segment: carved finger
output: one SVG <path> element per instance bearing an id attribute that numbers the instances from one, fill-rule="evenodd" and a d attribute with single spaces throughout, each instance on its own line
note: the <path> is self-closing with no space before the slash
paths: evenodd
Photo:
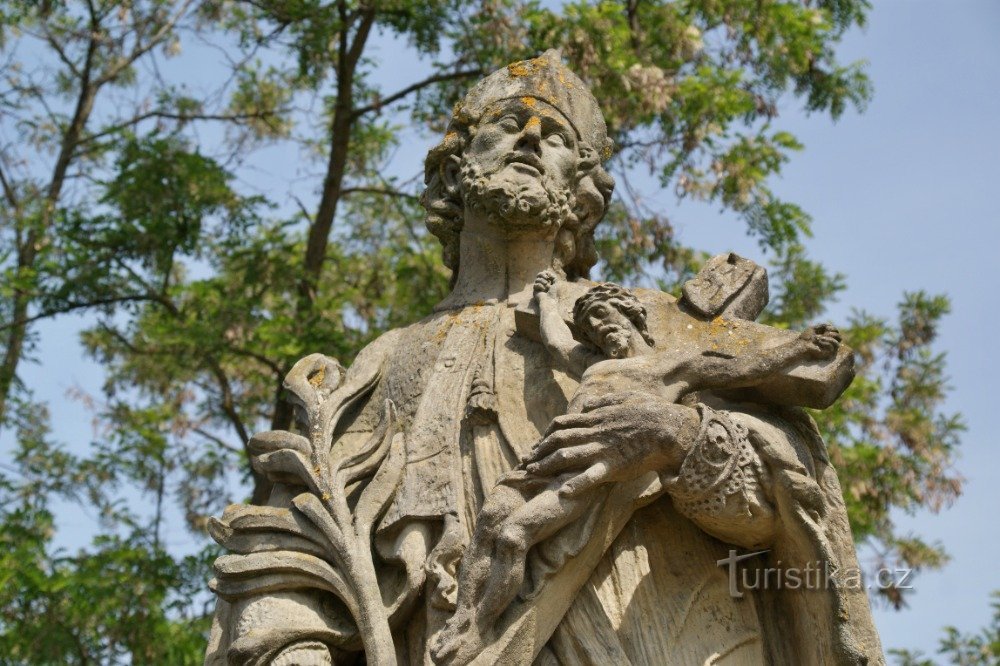
<path id="1" fill-rule="evenodd" d="M 609 479 L 610 473 L 609 466 L 603 462 L 598 462 L 593 465 L 583 472 L 567 481 L 558 491 L 560 496 L 569 498 L 573 498 L 594 488 L 604 483 Z"/>
<path id="2" fill-rule="evenodd" d="M 842 338 L 840 331 L 836 327 L 828 323 L 815 326 L 814 329 L 817 335 L 821 337 L 828 337 L 834 339 L 839 342 Z"/>
<path id="3" fill-rule="evenodd" d="M 818 336 L 818 339 L 826 340 L 831 341 L 838 344 L 843 340 L 839 333 L 828 332 L 824 332 Z"/>
<path id="4" fill-rule="evenodd" d="M 569 428 L 588 427 L 592 427 L 601 421 L 600 416 L 592 413 L 574 413 L 555 417 L 551 422 L 543 435 L 547 436 L 555 431 Z"/>
<path id="5" fill-rule="evenodd" d="M 593 398 L 586 400 L 582 407 L 582 412 L 588 412 L 605 407 L 621 404 L 628 401 L 637 394 L 634 392 L 616 392 Z"/>
<path id="6" fill-rule="evenodd" d="M 554 284 L 556 277 L 552 271 L 546 270 L 538 274 L 534 282 L 536 292 L 537 291 L 546 291 Z"/>
<path id="7" fill-rule="evenodd" d="M 832 339 L 825 336 L 823 336 L 817 339 L 816 344 L 825 356 L 833 356 L 837 351 L 840 345 L 839 340 Z"/>
<path id="8" fill-rule="evenodd" d="M 528 465 L 527 469 L 530 473 L 545 476 L 552 476 L 559 473 L 589 465 L 605 450 L 605 445 L 593 442 L 583 445 L 560 449 L 539 461 Z"/>
<path id="9" fill-rule="evenodd" d="M 570 428 L 556 431 L 546 437 L 535 446 L 528 460 L 536 461 L 561 448 L 582 444 L 596 439 L 597 431 L 592 428 Z"/>

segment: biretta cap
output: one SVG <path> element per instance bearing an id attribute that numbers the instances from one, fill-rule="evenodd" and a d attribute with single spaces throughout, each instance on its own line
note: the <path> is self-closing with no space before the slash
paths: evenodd
<path id="1" fill-rule="evenodd" d="M 607 135 L 606 124 L 596 99 L 583 81 L 563 64 L 558 50 L 551 49 L 536 58 L 512 63 L 494 72 L 480 81 L 455 108 L 454 121 L 470 124 L 478 122 L 488 110 L 502 100 L 516 98 L 532 98 L 544 101 L 559 110 L 571 123 L 580 139 L 598 152 L 602 160 L 610 156 L 611 142 Z"/>

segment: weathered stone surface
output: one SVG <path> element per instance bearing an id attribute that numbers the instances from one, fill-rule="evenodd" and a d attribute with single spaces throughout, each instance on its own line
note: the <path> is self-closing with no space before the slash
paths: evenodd
<path id="1" fill-rule="evenodd" d="M 753 320 L 762 312 L 769 299 L 767 275 L 765 270 L 751 261 L 732 253 L 716 256 L 709 260 L 696 277 L 686 282 L 682 288 L 682 300 L 696 313 L 704 317 L 726 316 L 727 318 Z"/>
<path id="2" fill-rule="evenodd" d="M 724 314 L 708 319 L 692 316 L 684 307 L 684 302 L 662 292 L 645 289 L 633 289 L 649 314 L 649 330 L 662 346 L 680 354 L 709 350 L 738 356 L 779 345 L 796 337 L 797 333 L 776 329 Z M 829 407 L 849 385 L 854 376 L 854 353 L 844 345 L 832 359 L 813 359 L 780 370 L 754 386 L 722 393 L 735 399 L 769 404 L 806 407 L 820 409 Z M 537 306 L 531 301 L 518 307 L 515 312 L 518 332 L 533 340 L 540 341 Z M 595 283 L 584 280 L 566 284 L 559 297 L 563 317 L 572 329 L 572 310 L 575 300 Z"/>
<path id="3" fill-rule="evenodd" d="M 592 234 L 606 209 L 614 182 L 601 166 L 610 146 L 596 99 L 552 51 L 487 76 L 459 106 L 444 139 L 426 158 L 428 228 L 442 241 L 445 263 L 456 272 L 453 290 L 426 319 L 384 335 L 366 347 L 348 369 L 318 353 L 297 363 L 285 382 L 298 412 L 299 433 L 263 432 L 251 441 L 252 464 L 277 484 L 267 506 L 233 506 L 209 526 L 212 536 L 230 552 L 215 564 L 218 607 L 206 664 L 349 664 L 363 657 L 370 664 L 884 664 L 864 589 L 836 580 L 807 589 L 736 586 L 736 552 L 755 551 L 739 568 L 785 570 L 822 566 L 856 572 L 857 562 L 839 484 L 814 424 L 800 407 L 829 407 L 853 377 L 853 354 L 828 324 L 793 333 L 752 322 L 767 303 L 766 271 L 733 253 L 717 256 L 683 290 L 682 297 L 587 280 L 596 259 Z"/>

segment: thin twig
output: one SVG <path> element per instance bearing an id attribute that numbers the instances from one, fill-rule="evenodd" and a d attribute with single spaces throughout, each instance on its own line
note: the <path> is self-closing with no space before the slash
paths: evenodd
<path id="1" fill-rule="evenodd" d="M 352 187 L 341 189 L 341 195 L 346 195 L 356 193 L 365 193 L 382 195 L 392 197 L 399 197 L 408 199 L 414 201 L 419 201 L 420 197 L 416 195 L 409 193 L 389 188 L 365 187 Z"/>
<path id="2" fill-rule="evenodd" d="M 483 74 L 480 68 L 472 69 L 434 75 L 411 85 L 374 103 L 354 109 L 353 119 L 372 111 L 379 111 L 383 108 L 405 97 L 410 94 L 435 83 L 462 78 L 466 78 Z"/>
<path id="3" fill-rule="evenodd" d="M 104 298 L 83 302 L 74 302 L 65 304 L 58 307 L 43 311 L 34 315 L 18 319 L 8 323 L 0 324 L 0 331 L 6 330 L 44 319 L 82 309 L 127 302 L 141 302 L 145 301 L 162 302 L 158 296 L 149 294 L 132 295 Z"/>

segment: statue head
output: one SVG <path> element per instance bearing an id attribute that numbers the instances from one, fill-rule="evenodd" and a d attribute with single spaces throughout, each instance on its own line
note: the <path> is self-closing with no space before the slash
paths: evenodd
<path id="1" fill-rule="evenodd" d="M 638 334 L 651 348 L 656 344 L 648 330 L 645 308 L 631 291 L 615 283 L 600 283 L 590 289 L 575 302 L 573 313 L 574 322 L 593 344 L 599 348 L 610 358 L 624 358 L 632 347 L 632 336 Z"/>
<path id="2" fill-rule="evenodd" d="M 429 152 L 425 164 L 425 191 L 421 200 L 427 211 L 427 227 L 442 243 L 445 263 L 457 273 L 459 262 L 459 240 L 467 209 L 477 209 L 495 226 L 507 234 L 539 234 L 554 238 L 554 268 L 570 279 L 585 276 L 597 260 L 593 234 L 608 205 L 614 182 L 601 163 L 610 156 L 611 143 L 597 101 L 579 78 L 562 65 L 558 51 L 550 50 L 537 58 L 511 64 L 480 81 L 456 107 L 444 140 Z"/>

